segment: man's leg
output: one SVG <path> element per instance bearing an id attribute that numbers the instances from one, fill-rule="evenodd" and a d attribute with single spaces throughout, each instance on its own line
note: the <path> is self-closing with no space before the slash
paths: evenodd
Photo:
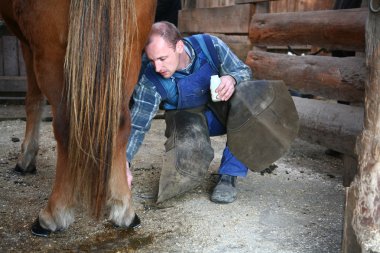
<path id="1" fill-rule="evenodd" d="M 158 198 L 157 202 L 161 202 L 186 192 L 194 188 L 200 184 L 204 178 L 211 162 L 213 158 L 213 151 L 208 133 L 206 121 L 201 111 L 167 111 L 165 115 L 166 125 L 165 135 L 168 139 L 165 145 L 166 152 L 164 158 L 160 179 Z"/>
<path id="2" fill-rule="evenodd" d="M 220 174 L 218 182 L 213 191 L 211 198 L 212 201 L 218 203 L 231 203 L 235 201 L 237 197 L 236 180 L 238 176 L 243 177 L 247 176 L 248 169 L 245 165 L 236 158 L 230 151 L 227 146 L 224 150 L 220 167 L 218 173 Z"/>
<path id="3" fill-rule="evenodd" d="M 211 201 L 218 203 L 230 203 L 236 200 L 237 193 L 236 188 L 236 180 L 237 176 L 245 177 L 249 169 L 232 154 L 227 146 L 224 150 L 221 162 L 218 173 L 219 173 L 219 179 L 217 184 L 215 187 L 211 196 Z M 210 136 L 216 136 L 221 135 L 226 133 L 226 129 L 217 118 L 214 113 L 210 111 L 206 111 L 205 114 L 207 120 Z"/>

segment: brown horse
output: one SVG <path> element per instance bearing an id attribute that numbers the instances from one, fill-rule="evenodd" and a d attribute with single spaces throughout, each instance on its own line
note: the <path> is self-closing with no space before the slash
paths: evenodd
<path id="1" fill-rule="evenodd" d="M 106 203 L 110 208 L 110 219 L 115 225 L 128 227 L 137 225 L 139 221 L 132 206 L 130 189 L 127 183 L 125 150 L 130 128 L 130 117 L 128 109 L 128 102 L 138 77 L 142 50 L 154 17 L 156 2 L 152 0 L 101 0 L 97 1 L 69 0 L 0 0 L 0 12 L 9 29 L 20 39 L 28 77 L 26 104 L 27 120 L 25 138 L 22 144 L 21 155 L 14 170 L 23 173 L 35 173 L 36 156 L 38 149 L 38 134 L 42 106 L 46 97 L 52 108 L 54 133 L 57 143 L 57 154 L 56 175 L 51 195 L 45 208 L 40 211 L 39 217 L 32 227 L 32 233 L 46 237 L 51 232 L 67 228 L 73 221 L 73 207 L 78 204 L 82 204 L 96 217 L 100 216 Z"/>

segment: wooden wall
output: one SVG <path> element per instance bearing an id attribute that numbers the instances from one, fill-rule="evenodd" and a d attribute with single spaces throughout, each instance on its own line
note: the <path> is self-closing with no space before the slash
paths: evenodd
<path id="1" fill-rule="evenodd" d="M 324 10 L 333 9 L 334 4 L 336 0 L 284 0 L 281 0 L 277 1 L 271 1 L 270 4 L 270 13 L 287 12 L 313 11 L 318 10 Z"/>
<path id="2" fill-rule="evenodd" d="M 19 41 L 7 30 L 4 24 L 0 18 L 0 101 L 22 101 L 26 91 L 26 72 Z"/>

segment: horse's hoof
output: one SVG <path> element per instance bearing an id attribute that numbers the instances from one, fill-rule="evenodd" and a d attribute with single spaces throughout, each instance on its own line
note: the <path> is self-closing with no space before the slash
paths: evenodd
<path id="1" fill-rule="evenodd" d="M 135 216 L 132 222 L 129 226 L 129 228 L 135 229 L 141 226 L 141 221 L 137 214 L 135 214 Z"/>
<path id="2" fill-rule="evenodd" d="M 20 174 L 23 175 L 28 174 L 26 173 L 35 174 L 36 172 L 36 166 L 34 165 L 28 166 L 26 170 L 22 169 L 17 163 L 14 169 L 15 172 Z"/>
<path id="3" fill-rule="evenodd" d="M 44 237 L 48 237 L 50 235 L 51 231 L 47 229 L 45 229 L 40 225 L 38 217 L 33 224 L 32 223 L 31 230 L 32 234 L 36 236 Z"/>

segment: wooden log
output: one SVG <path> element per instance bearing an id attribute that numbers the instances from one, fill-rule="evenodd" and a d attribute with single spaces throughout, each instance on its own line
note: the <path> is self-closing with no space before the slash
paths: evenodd
<path id="1" fill-rule="evenodd" d="M 365 64 L 364 58 L 356 57 L 351 57 L 341 58 L 325 56 L 293 56 L 275 53 L 270 53 L 259 50 L 253 50 L 248 53 L 246 61 L 253 71 L 254 78 L 259 79 L 278 80 L 282 80 L 292 89 L 297 90 L 305 94 L 311 94 L 330 99 L 352 102 L 358 102 L 363 101 L 364 95 L 364 85 L 366 78 L 367 70 Z"/>
<path id="2" fill-rule="evenodd" d="M 186 33 L 213 33 L 236 34 L 248 34 L 248 30 L 250 22 L 254 9 L 252 4 L 238 5 L 216 8 L 190 9 L 181 10 L 179 13 L 179 22 L 178 26 L 180 31 Z"/>
<path id="3" fill-rule="evenodd" d="M 364 51 L 365 45 L 364 35 L 366 19 L 368 15 L 368 10 L 364 8 L 340 10 L 331 10 L 289 13 L 255 14 L 252 19 L 249 30 L 249 37 L 256 46 L 275 46 L 299 44 L 311 45 L 321 47 L 332 50 Z"/>
<path id="4" fill-rule="evenodd" d="M 360 133 L 362 129 L 363 117 L 363 108 L 341 104 L 334 103 L 326 101 L 293 97 L 300 120 L 300 127 L 298 137 L 308 142 L 318 144 L 342 153 L 350 155 L 355 155 L 354 151 L 357 137 Z"/>
<path id="5" fill-rule="evenodd" d="M 352 219 L 345 220 L 345 228 L 352 225 L 355 235 L 350 237 L 348 229 L 344 231 L 344 244 L 354 239 L 358 240 L 361 250 L 359 253 L 380 252 L 380 148 L 380 80 L 380 30 L 378 26 L 380 22 L 380 12 L 370 11 L 367 24 L 366 39 L 367 42 L 366 47 L 367 61 L 369 69 L 369 78 L 366 84 L 365 99 L 365 109 L 364 128 L 357 142 L 357 150 L 359 161 L 359 171 L 350 188 L 354 193 L 350 195 L 347 201 L 352 204 L 351 208 L 346 209 L 346 213 L 354 212 Z M 345 253 L 353 253 L 353 251 L 344 245 Z M 372 7 L 380 9 L 377 1 L 370 1 L 370 5 L 374 2 L 378 4 Z"/>

